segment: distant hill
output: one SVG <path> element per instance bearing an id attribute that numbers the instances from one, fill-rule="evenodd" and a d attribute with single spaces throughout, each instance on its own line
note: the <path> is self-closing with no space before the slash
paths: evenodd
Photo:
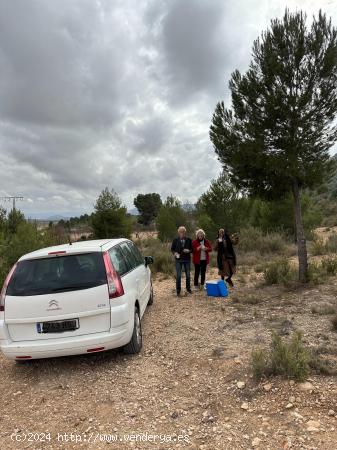
<path id="1" fill-rule="evenodd" d="M 57 215 L 53 215 L 48 217 L 46 217 L 48 218 L 44 220 L 48 220 L 53 222 L 58 221 L 59 221 L 63 219 L 63 220 L 67 220 L 71 217 L 69 216 Z"/>

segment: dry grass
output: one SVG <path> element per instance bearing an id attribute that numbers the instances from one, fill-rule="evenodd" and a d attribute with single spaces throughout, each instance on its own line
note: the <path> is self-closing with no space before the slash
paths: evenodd
<path id="1" fill-rule="evenodd" d="M 316 235 L 310 247 L 311 254 L 314 256 L 317 256 L 329 254 L 333 254 L 337 253 L 337 233 L 334 231 L 327 236 L 323 236 L 322 233 Z"/>
<path id="2" fill-rule="evenodd" d="M 332 327 L 333 331 L 337 331 L 337 313 L 331 320 Z"/>
<path id="3" fill-rule="evenodd" d="M 315 285 L 325 283 L 329 277 L 337 275 L 337 257 L 327 256 L 318 261 L 312 261 L 309 263 L 308 274 L 308 281 Z"/>
<path id="4" fill-rule="evenodd" d="M 311 312 L 314 314 L 322 315 L 326 315 L 335 314 L 336 312 L 336 306 L 332 305 L 331 303 L 323 302 L 321 303 L 315 303 L 311 308 Z"/>

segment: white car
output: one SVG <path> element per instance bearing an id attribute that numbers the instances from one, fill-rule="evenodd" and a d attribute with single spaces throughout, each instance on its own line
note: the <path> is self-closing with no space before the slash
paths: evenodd
<path id="1" fill-rule="evenodd" d="M 6 357 L 17 360 L 23 360 L 98 352 L 121 347 L 128 353 L 138 353 L 142 346 L 141 320 L 147 305 L 153 303 L 153 294 L 150 269 L 148 265 L 153 262 L 152 257 L 143 257 L 133 242 L 126 239 L 80 241 L 79 242 L 42 249 L 23 256 L 19 260 L 8 275 L 0 296 L 0 347 Z"/>

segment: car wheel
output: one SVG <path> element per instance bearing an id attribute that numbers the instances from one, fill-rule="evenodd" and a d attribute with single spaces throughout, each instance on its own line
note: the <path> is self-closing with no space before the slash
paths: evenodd
<path id="1" fill-rule="evenodd" d="M 138 308 L 135 308 L 134 319 L 134 325 L 132 337 L 130 341 L 127 345 L 125 345 L 123 349 L 126 354 L 134 354 L 139 353 L 142 347 L 142 334 L 141 323 L 140 314 Z"/>
<path id="2" fill-rule="evenodd" d="M 147 305 L 152 305 L 154 301 L 154 295 L 152 282 L 151 281 L 151 286 L 150 295 Z"/>

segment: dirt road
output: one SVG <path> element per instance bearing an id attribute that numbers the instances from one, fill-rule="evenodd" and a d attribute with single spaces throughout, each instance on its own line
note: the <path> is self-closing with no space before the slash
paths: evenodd
<path id="1" fill-rule="evenodd" d="M 229 300 L 207 297 L 202 292 L 178 299 L 172 294 L 173 280 L 156 280 L 155 285 L 155 304 L 147 309 L 143 322 L 144 346 L 140 356 L 130 357 L 118 352 L 37 361 L 19 365 L 1 358 L 0 449 L 107 449 L 227 449 L 310 449 L 331 450 L 337 448 L 337 393 L 336 376 L 313 376 L 305 386 L 277 378 L 258 384 L 252 379 L 249 364 L 251 349 L 268 345 L 271 328 L 287 323 L 288 328 L 301 328 L 308 343 L 328 346 L 328 353 L 337 348 L 337 333 L 332 333 L 326 316 L 314 316 L 310 311 L 312 303 L 323 298 L 335 300 L 336 285 L 292 293 L 284 293 L 261 287 L 258 292 L 249 284 L 235 288 L 242 293 L 258 295 L 261 300 L 257 305 L 235 302 L 235 295 Z"/>

